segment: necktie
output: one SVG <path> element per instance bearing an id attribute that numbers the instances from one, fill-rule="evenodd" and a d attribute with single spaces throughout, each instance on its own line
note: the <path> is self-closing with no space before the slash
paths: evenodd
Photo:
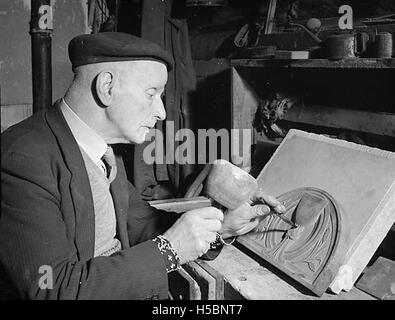
<path id="1" fill-rule="evenodd" d="M 117 171 L 116 162 L 114 154 L 112 149 L 109 145 L 105 153 L 102 158 L 102 160 L 104 163 L 106 167 L 107 171 L 107 177 L 110 183 L 115 179 Z"/>

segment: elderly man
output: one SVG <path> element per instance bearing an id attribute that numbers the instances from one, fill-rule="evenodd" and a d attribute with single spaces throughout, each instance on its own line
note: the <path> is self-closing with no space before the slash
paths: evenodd
<path id="1" fill-rule="evenodd" d="M 80 35 L 69 43 L 69 53 L 75 76 L 63 99 L 56 102 L 52 108 L 36 114 L 2 133 L 2 205 L 0 223 L 0 287 L 4 298 L 73 299 L 166 299 L 168 292 L 168 273 L 206 253 L 219 234 L 225 239 L 251 230 L 257 223 L 258 217 L 270 210 L 268 205 L 246 206 L 225 214 L 213 207 L 192 210 L 180 216 L 174 223 L 163 219 L 170 214 L 160 213 L 139 198 L 138 192 L 127 180 L 122 160 L 114 157 L 110 145 L 117 143 L 143 143 L 146 135 L 158 120 L 164 120 L 166 115 L 161 98 L 167 79 L 167 70 L 172 67 L 172 58 L 159 46 L 128 34 L 116 33 L 101 33 L 93 35 Z M 266 202 L 281 213 L 281 205 L 274 199 L 266 196 Z"/>

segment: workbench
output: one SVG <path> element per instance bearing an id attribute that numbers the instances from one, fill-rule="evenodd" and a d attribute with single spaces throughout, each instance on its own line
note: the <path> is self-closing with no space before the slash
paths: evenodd
<path id="1" fill-rule="evenodd" d="M 243 250 L 238 244 L 224 247 L 221 253 L 215 260 L 203 262 L 222 275 L 224 279 L 224 300 L 237 299 L 262 300 L 375 300 L 375 298 L 355 287 L 348 292 L 344 291 L 338 295 L 328 292 L 324 293 L 322 297 L 318 297 L 313 294 L 279 272 L 267 265 L 256 257 L 252 257 Z"/>
<path id="2" fill-rule="evenodd" d="M 169 274 L 169 293 L 172 300 L 214 300 L 218 301 L 229 300 L 377 300 L 377 299 L 354 286 L 348 291 L 343 291 L 338 294 L 334 294 L 328 288 L 322 296 L 318 296 L 260 258 L 253 253 L 236 242 L 234 245 L 225 246 L 217 257 L 210 261 L 200 259 L 183 265 L 180 270 Z"/>

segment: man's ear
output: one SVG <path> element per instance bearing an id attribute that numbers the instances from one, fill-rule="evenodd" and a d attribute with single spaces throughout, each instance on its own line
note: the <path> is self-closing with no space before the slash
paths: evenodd
<path id="1" fill-rule="evenodd" d="M 97 97 L 104 106 L 108 106 L 110 105 L 113 98 L 114 76 L 114 74 L 110 71 L 103 71 L 98 74 L 96 78 L 96 91 Z"/>

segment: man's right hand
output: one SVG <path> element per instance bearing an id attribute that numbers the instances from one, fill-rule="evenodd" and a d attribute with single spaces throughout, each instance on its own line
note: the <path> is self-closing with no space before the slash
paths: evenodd
<path id="1" fill-rule="evenodd" d="M 176 252 L 180 260 L 180 264 L 195 260 L 207 252 L 210 248 L 210 243 L 216 241 L 216 233 L 221 229 L 222 223 L 221 223 L 224 217 L 222 211 L 213 207 L 206 207 L 203 208 L 192 210 L 185 213 L 175 222 L 173 226 L 166 231 L 163 235 L 171 244 Z"/>

